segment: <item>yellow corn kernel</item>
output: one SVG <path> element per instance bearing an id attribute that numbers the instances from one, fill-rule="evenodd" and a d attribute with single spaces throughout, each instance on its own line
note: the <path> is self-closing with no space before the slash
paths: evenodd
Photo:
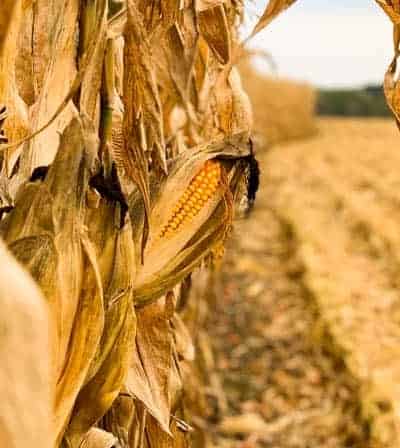
<path id="1" fill-rule="evenodd" d="M 165 238 L 170 238 L 179 231 L 182 226 L 192 221 L 216 191 L 220 185 L 221 169 L 219 162 L 213 161 L 207 161 L 199 172 L 192 180 L 186 190 L 182 195 L 172 210 L 172 214 L 164 227 L 160 233 L 160 237 Z"/>

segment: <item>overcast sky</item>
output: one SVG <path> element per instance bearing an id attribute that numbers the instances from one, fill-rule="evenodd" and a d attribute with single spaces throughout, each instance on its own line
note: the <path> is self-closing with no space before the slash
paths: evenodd
<path id="1" fill-rule="evenodd" d="M 298 0 L 295 4 L 255 37 L 249 46 L 253 48 L 261 48 L 271 53 L 278 67 L 278 73 L 283 76 L 307 81 L 319 86 L 342 87 L 364 85 L 368 83 L 381 83 L 386 67 L 392 58 L 392 29 L 389 20 L 373 0 Z M 267 0 L 246 0 L 249 19 L 246 29 L 258 19 Z M 257 67 L 266 69 L 266 66 L 259 63 Z"/>

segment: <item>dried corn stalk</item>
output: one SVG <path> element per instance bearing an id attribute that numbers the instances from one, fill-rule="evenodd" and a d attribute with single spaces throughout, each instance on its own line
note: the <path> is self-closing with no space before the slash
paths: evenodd
<path id="1" fill-rule="evenodd" d="M 54 0 L 20 1 L 1 3 L 0 58 L 0 103 L 6 107 L 0 111 L 0 209 L 0 234 L 18 261 L 30 272 L 48 302 L 53 334 L 49 351 L 53 397 L 51 442 L 54 447 L 106 448 L 119 444 L 124 447 L 189 447 L 191 428 L 183 394 L 195 357 L 194 328 L 189 331 L 180 315 L 184 313 L 190 274 L 197 268 L 206 271 L 218 257 L 232 225 L 235 200 L 242 194 L 246 177 L 256 172 L 249 138 L 252 120 L 250 105 L 232 61 L 239 44 L 236 29 L 241 13 L 241 2 L 223 1 L 184 2 L 177 0 Z M 264 22 L 287 4 L 276 4 L 266 11 Z M 248 185 L 253 198 L 255 181 L 251 178 Z"/>

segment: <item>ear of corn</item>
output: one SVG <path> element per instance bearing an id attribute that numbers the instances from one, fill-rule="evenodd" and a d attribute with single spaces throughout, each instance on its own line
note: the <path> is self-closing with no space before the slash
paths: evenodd
<path id="1" fill-rule="evenodd" d="M 221 186 L 221 165 L 216 161 L 207 161 L 199 172 L 192 180 L 189 185 L 172 210 L 172 214 L 161 231 L 160 238 L 169 238 L 181 230 L 181 228 L 190 223 Z"/>

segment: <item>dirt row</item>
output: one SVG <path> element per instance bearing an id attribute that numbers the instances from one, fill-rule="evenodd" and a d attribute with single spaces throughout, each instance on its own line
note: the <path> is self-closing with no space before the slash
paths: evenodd
<path id="1" fill-rule="evenodd" d="M 228 406 L 224 417 L 217 422 L 218 447 L 399 447 L 400 399 L 400 315 L 399 268 L 400 251 L 398 231 L 400 198 L 397 176 L 400 160 L 397 131 L 391 122 L 378 120 L 324 120 L 319 123 L 319 133 L 314 138 L 273 147 L 259 154 L 263 175 L 257 204 L 251 216 L 237 225 L 224 269 L 221 297 L 215 317 L 209 327 Z"/>
<path id="2" fill-rule="evenodd" d="M 390 121 L 372 120 L 326 120 L 319 123 L 320 134 L 311 140 L 274 148 L 265 158 L 269 168 L 270 187 L 274 190 L 275 208 L 292 227 L 298 243 L 298 254 L 305 268 L 304 281 L 316 300 L 324 325 L 331 335 L 338 354 L 361 388 L 360 399 L 363 419 L 370 423 L 371 439 L 379 446 L 396 447 L 400 442 L 400 312 L 399 267 L 400 248 L 398 227 L 400 223 L 398 177 L 399 158 L 398 147 L 398 131 Z"/>

